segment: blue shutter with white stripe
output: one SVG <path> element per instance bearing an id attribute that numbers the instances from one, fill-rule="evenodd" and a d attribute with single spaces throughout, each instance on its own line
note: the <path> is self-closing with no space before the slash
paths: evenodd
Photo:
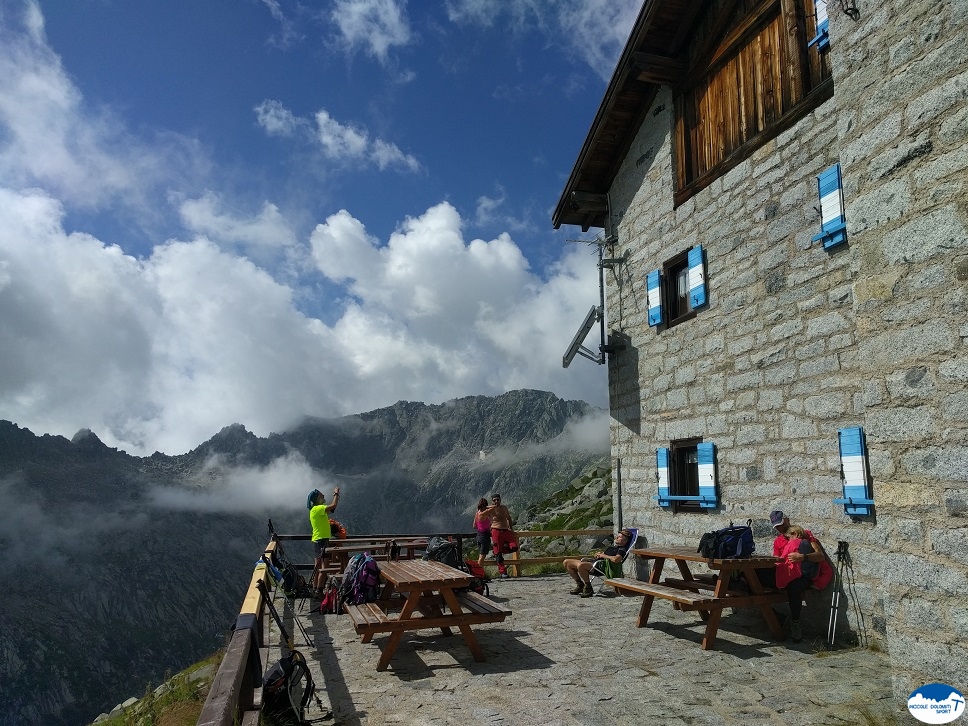
<path id="1" fill-rule="evenodd" d="M 705 508 L 715 508 L 719 504 L 718 500 L 715 473 L 715 452 L 714 443 L 698 443 L 697 450 L 698 472 L 700 507 Z"/>
<path id="2" fill-rule="evenodd" d="M 827 10 L 827 0 L 814 0 L 817 31 L 817 35 L 808 43 L 808 47 L 815 45 L 821 50 L 826 49 L 829 45 L 829 22 Z"/>
<path id="3" fill-rule="evenodd" d="M 688 281 L 691 307 L 695 309 L 705 304 L 707 299 L 706 290 L 703 250 L 701 246 L 692 247 L 688 252 Z"/>
<path id="4" fill-rule="evenodd" d="M 647 276 L 648 318 L 649 326 L 657 326 L 663 322 L 663 314 L 661 300 L 661 274 L 659 269 L 650 272 Z"/>
<path id="5" fill-rule="evenodd" d="M 669 487 L 669 458 L 670 452 L 668 448 L 657 448 L 657 468 L 658 494 L 657 498 L 660 506 L 666 508 L 671 508 L 673 503 L 669 498 L 670 494 Z"/>
<path id="6" fill-rule="evenodd" d="M 843 200 L 841 170 L 839 162 L 823 172 L 817 177 L 821 211 L 821 233 L 812 237 L 812 241 L 823 241 L 824 247 L 829 248 L 846 242 L 846 225 Z"/>
<path id="7" fill-rule="evenodd" d="M 868 468 L 864 433 L 861 427 L 841 428 L 838 433 L 844 496 L 840 499 L 833 499 L 834 503 L 843 504 L 847 515 L 863 516 L 870 515 L 874 501 L 870 498 Z"/>

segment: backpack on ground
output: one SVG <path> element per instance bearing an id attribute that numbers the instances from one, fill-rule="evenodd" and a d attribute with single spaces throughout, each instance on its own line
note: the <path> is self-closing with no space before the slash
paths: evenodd
<path id="1" fill-rule="evenodd" d="M 359 604 L 376 601 L 378 595 L 380 579 L 378 565 L 367 551 L 353 556 L 349 561 L 343 575 L 339 591 L 339 603 Z"/>
<path id="2" fill-rule="evenodd" d="M 463 559 L 458 550 L 456 542 L 450 541 L 438 536 L 434 536 L 429 540 L 423 560 L 432 560 L 441 562 L 452 567 L 466 571 L 466 567 Z"/>
<path id="3" fill-rule="evenodd" d="M 271 714 L 274 724 L 301 724 L 305 722 L 305 711 L 315 694 L 315 685 L 304 656 L 299 651 L 292 651 L 269 668 L 263 679 L 263 713 Z"/>
<path id="4" fill-rule="evenodd" d="M 466 569 L 472 578 L 468 589 L 478 594 L 489 597 L 488 579 L 484 568 L 474 560 L 465 560 Z"/>
<path id="5" fill-rule="evenodd" d="M 326 587 L 323 592 L 317 611 L 323 614 L 338 614 L 341 608 L 340 599 L 340 589 L 341 579 L 337 576 L 329 579 Z"/>
<path id="6" fill-rule="evenodd" d="M 752 533 L 752 520 L 748 520 L 746 526 L 740 525 L 734 526 L 731 522 L 729 527 L 704 534 L 696 551 L 704 557 L 715 559 L 726 559 L 749 558 L 756 551 Z"/>

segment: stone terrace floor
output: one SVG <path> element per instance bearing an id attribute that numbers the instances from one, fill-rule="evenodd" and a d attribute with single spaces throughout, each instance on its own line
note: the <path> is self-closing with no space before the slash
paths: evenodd
<path id="1" fill-rule="evenodd" d="M 699 649 L 704 627 L 697 613 L 675 611 L 669 601 L 656 600 L 648 628 L 634 627 L 641 597 L 579 597 L 566 594 L 573 582 L 564 574 L 494 580 L 490 585 L 491 598 L 507 604 L 514 613 L 506 622 L 473 628 L 488 662 L 476 663 L 458 632 L 449 638 L 430 630 L 406 634 L 386 672 L 374 670 L 385 635 L 363 645 L 347 616 L 300 613 L 300 618 L 316 645 L 310 648 L 296 629 L 295 644 L 310 662 L 326 714 L 314 705 L 306 715 L 313 723 L 346 725 L 413 724 L 509 725 L 728 724 L 897 724 L 913 721 L 903 706 L 892 701 L 889 663 L 886 654 L 864 649 L 823 650 L 824 633 L 806 631 L 802 644 L 772 642 L 765 624 L 756 609 L 725 610 L 713 652 Z M 278 631 L 273 623 L 270 642 L 278 641 Z"/>

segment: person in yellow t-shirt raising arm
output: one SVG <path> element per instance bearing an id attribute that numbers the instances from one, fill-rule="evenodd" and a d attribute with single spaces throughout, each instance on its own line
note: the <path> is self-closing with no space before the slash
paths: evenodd
<path id="1" fill-rule="evenodd" d="M 311 580 L 313 589 L 317 591 L 322 587 L 323 573 L 323 564 L 328 544 L 331 537 L 331 528 L 329 515 L 335 511 L 339 502 L 340 492 L 339 487 L 334 487 L 331 504 L 326 504 L 325 495 L 316 488 L 308 495 L 307 504 L 309 511 L 309 518 L 312 528 L 312 538 L 315 560 L 313 575 Z"/>

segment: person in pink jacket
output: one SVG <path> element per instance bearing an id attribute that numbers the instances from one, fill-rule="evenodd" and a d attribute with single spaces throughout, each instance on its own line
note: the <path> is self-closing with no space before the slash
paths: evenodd
<path id="1" fill-rule="evenodd" d="M 791 614 L 791 639 L 795 642 L 802 641 L 802 627 L 800 621 L 803 593 L 811 586 L 821 591 L 829 582 L 833 573 L 822 546 L 810 531 L 791 524 L 788 517 L 779 509 L 770 513 L 770 522 L 777 534 L 773 544 L 773 555 L 782 559 L 777 565 L 771 582 L 769 575 L 760 578 L 763 584 L 786 590 Z"/>

